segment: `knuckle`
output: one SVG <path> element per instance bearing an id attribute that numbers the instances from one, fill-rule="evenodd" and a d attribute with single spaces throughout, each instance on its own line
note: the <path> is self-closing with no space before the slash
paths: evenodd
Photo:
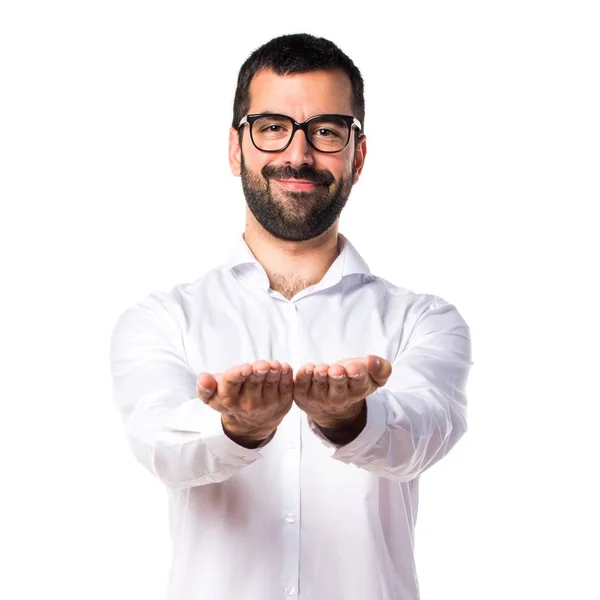
<path id="1" fill-rule="evenodd" d="M 245 382 L 244 386 L 244 390 L 248 390 L 254 393 L 261 389 L 263 384 L 263 380 L 259 379 L 250 378 Z"/>
<path id="2" fill-rule="evenodd" d="M 241 384 L 234 382 L 229 381 L 225 381 L 221 389 L 227 394 L 230 395 L 235 395 L 239 390 L 241 386 Z"/>
<path id="3" fill-rule="evenodd" d="M 238 403 L 238 399 L 236 396 L 224 395 L 225 396 L 220 396 L 218 399 L 218 403 L 227 408 L 230 409 L 234 408 Z"/>
<path id="4" fill-rule="evenodd" d="M 249 411 L 255 410 L 260 404 L 257 402 L 261 397 L 260 393 L 255 393 L 255 390 L 245 390 L 244 393 L 240 397 L 240 405 L 244 410 Z"/>
<path id="5" fill-rule="evenodd" d="M 269 404 L 277 404 L 279 401 L 279 394 L 277 388 L 273 387 L 268 389 L 263 390 L 263 397 L 264 399 L 269 401 Z M 268 394 L 265 393 L 268 392 Z"/>

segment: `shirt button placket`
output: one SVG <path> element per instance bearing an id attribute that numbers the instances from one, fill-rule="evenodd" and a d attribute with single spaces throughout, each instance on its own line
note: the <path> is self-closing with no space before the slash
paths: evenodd
<path id="1" fill-rule="evenodd" d="M 284 496 L 283 519 L 285 546 L 287 559 L 285 564 L 283 584 L 284 598 L 297 596 L 299 583 L 300 519 L 300 467 L 301 445 L 301 414 L 299 410 L 291 410 L 288 416 L 292 417 L 289 430 L 290 440 L 286 454 L 286 492 Z M 291 360 L 291 365 L 295 372 L 302 365 L 298 331 L 299 327 L 297 305 L 290 301 L 285 312 L 290 346 L 289 353 Z"/>

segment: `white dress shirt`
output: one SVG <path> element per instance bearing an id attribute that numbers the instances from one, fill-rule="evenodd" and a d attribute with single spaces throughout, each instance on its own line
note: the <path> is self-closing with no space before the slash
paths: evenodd
<path id="1" fill-rule="evenodd" d="M 346 237 L 339 234 L 341 252 L 320 282 L 297 293 L 291 300 L 270 289 L 266 272 L 240 235 L 227 262 L 189 283 L 178 285 L 168 293 L 154 292 L 125 310 L 116 324 L 111 341 L 111 368 L 116 400 L 133 453 L 168 488 L 173 549 L 168 599 L 178 600 L 417 600 L 419 592 L 413 549 L 420 474 L 443 457 L 466 431 L 466 385 L 471 363 L 470 329 L 455 307 L 435 295 L 413 293 L 374 275 Z M 331 364 L 344 358 L 363 357 L 371 353 L 391 361 L 394 370 L 386 385 L 367 397 L 367 425 L 355 440 L 340 448 L 327 440 L 295 403 L 269 442 L 254 450 L 241 447 L 223 434 L 219 413 L 196 398 L 196 378 L 200 372 L 218 373 L 236 365 L 261 359 L 288 362 L 295 372 L 307 362 Z"/>

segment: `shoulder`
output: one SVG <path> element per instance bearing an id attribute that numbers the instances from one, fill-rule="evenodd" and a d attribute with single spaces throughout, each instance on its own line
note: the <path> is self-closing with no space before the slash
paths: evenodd
<path id="1" fill-rule="evenodd" d="M 424 320 L 439 316 L 439 319 L 433 319 L 441 323 L 467 325 L 456 305 L 439 295 L 433 293 L 421 292 L 399 286 L 381 277 L 372 275 L 372 285 L 376 286 L 387 311 L 402 315 L 404 322 L 410 321 L 415 325 Z"/>
<path id="2" fill-rule="evenodd" d="M 204 303 L 203 297 L 205 289 L 210 289 L 216 278 L 223 276 L 220 268 L 214 268 L 192 281 L 177 284 L 168 289 L 154 289 L 145 296 L 128 305 L 118 317 L 115 327 L 115 331 L 135 325 L 142 327 L 147 326 L 157 327 L 169 331 L 186 329 L 188 323 L 202 307 Z"/>

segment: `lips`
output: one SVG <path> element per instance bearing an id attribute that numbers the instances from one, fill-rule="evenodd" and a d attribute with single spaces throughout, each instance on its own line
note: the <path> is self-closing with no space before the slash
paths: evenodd
<path id="1" fill-rule="evenodd" d="M 275 181 L 282 187 L 291 191 L 312 191 L 318 188 L 322 184 L 318 184 L 309 181 L 296 179 L 284 180 L 280 180 L 276 179 Z"/>

